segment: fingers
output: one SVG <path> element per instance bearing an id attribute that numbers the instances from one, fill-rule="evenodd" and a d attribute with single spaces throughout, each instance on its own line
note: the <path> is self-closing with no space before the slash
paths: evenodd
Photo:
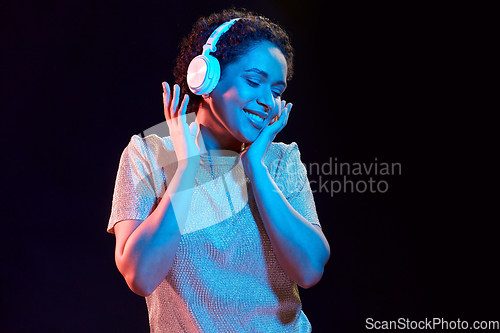
<path id="1" fill-rule="evenodd" d="M 275 123 L 279 123 L 275 125 L 279 128 L 278 133 L 286 124 L 288 120 L 288 116 L 291 109 L 293 105 L 294 104 L 290 103 L 287 104 L 285 100 L 284 99 L 281 103 L 278 113 L 278 115 L 271 121 L 269 125 L 273 125 Z"/>
<path id="2" fill-rule="evenodd" d="M 189 125 L 190 133 L 192 136 L 196 137 L 199 129 L 199 125 L 198 125 L 195 120 L 194 122 L 193 122 Z"/>
<path id="3" fill-rule="evenodd" d="M 276 128 L 274 128 L 273 133 L 273 139 L 286 125 L 288 121 L 290 112 L 293 105 L 294 104 L 289 103 L 283 108 L 282 108 L 279 119 L 276 122 Z"/>
<path id="4" fill-rule="evenodd" d="M 276 107 L 277 109 L 277 111 L 276 112 L 273 108 L 272 115 L 273 113 L 273 117 L 271 120 L 269 124 L 270 125 L 274 124 L 280 118 L 281 114 L 282 111 L 284 107 L 286 102 L 284 101 L 285 100 L 281 101 L 280 105 Z"/>
<path id="5" fill-rule="evenodd" d="M 187 107 L 189 102 L 189 95 L 185 94 L 182 102 L 180 108 L 178 108 L 179 101 L 180 97 L 180 87 L 176 83 L 173 87 L 173 93 L 171 97 L 170 87 L 166 82 L 162 82 L 163 90 L 163 97 L 164 111 L 165 117 L 167 121 L 177 117 L 180 115 L 185 115 L 187 111 Z"/>
<path id="6" fill-rule="evenodd" d="M 279 131 L 281 131 L 286 125 L 288 121 L 291 110 L 293 106 L 293 104 L 292 103 L 288 103 L 284 109 L 283 109 L 281 117 L 280 115 L 280 120 L 282 120 L 282 122 Z"/>
<path id="7" fill-rule="evenodd" d="M 196 139 L 196 143 L 198 147 L 200 154 L 206 154 L 207 152 L 204 142 L 202 134 L 200 128 L 200 124 L 199 126 L 197 119 L 190 124 L 189 128 L 191 135 L 195 137 Z"/>
<path id="8" fill-rule="evenodd" d="M 177 108 L 179 102 L 180 88 L 176 83 L 173 88 L 173 91 L 172 102 L 170 106 L 171 118 L 173 118 L 177 115 L 175 115 Z"/>
<path id="9" fill-rule="evenodd" d="M 178 113 L 180 113 L 176 116 L 185 116 L 187 111 L 187 107 L 189 102 L 189 96 L 186 94 L 185 94 Z"/>
<path id="10" fill-rule="evenodd" d="M 286 101 L 284 100 L 282 100 L 281 103 L 281 105 L 279 113 L 278 118 L 280 118 L 283 111 L 286 105 Z"/>
<path id="11" fill-rule="evenodd" d="M 165 82 L 162 82 L 163 92 L 163 98 L 164 112 L 166 120 L 170 120 L 171 119 L 169 105 L 170 107 L 170 89 L 169 85 Z"/>

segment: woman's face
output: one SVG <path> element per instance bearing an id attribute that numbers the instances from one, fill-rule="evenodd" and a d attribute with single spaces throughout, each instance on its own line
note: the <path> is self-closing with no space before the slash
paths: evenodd
<path id="1" fill-rule="evenodd" d="M 263 128 L 269 124 L 274 117 L 278 115 L 281 102 L 281 96 L 286 87 L 287 65 L 284 55 L 274 44 L 264 40 L 245 55 L 233 63 L 226 66 L 222 78 L 214 90 L 206 100 L 211 107 L 213 119 L 209 126 L 211 131 L 219 138 L 223 137 L 232 138 L 239 142 L 250 143 L 255 140 Z"/>

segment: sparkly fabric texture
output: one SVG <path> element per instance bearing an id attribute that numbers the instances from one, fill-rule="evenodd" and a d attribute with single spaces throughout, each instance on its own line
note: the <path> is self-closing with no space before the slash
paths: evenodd
<path id="1" fill-rule="evenodd" d="M 280 267 L 258 211 L 250 183 L 244 172 L 238 155 L 224 156 L 202 155 L 200 166 L 195 180 L 192 201 L 187 220 L 173 264 L 167 276 L 153 293 L 146 298 L 148 309 L 151 332 L 311 332 L 311 325 L 303 312 L 297 286 Z M 108 232 L 114 233 L 114 225 L 121 220 L 130 219 L 144 220 L 149 216 L 161 199 L 176 170 L 177 162 L 170 137 L 160 138 L 154 134 L 144 138 L 134 135 L 122 154 L 116 181 Z M 319 225 L 317 214 L 305 167 L 300 160 L 300 153 L 296 144 L 272 143 L 268 150 L 264 162 L 277 185 L 293 208 L 311 223 Z"/>

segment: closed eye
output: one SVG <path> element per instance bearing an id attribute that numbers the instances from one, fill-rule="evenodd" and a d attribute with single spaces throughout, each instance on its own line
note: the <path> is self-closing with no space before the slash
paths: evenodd
<path id="1" fill-rule="evenodd" d="M 246 78 L 247 84 L 252 87 L 256 88 L 260 86 L 260 82 L 258 82 L 248 78 Z M 280 90 L 272 90 L 272 95 L 273 93 L 274 98 L 278 98 L 282 96 L 282 91 Z"/>
<path id="2" fill-rule="evenodd" d="M 278 98 L 282 96 L 282 92 L 280 91 L 273 91 L 273 94 L 275 98 Z"/>
<path id="3" fill-rule="evenodd" d="M 247 79 L 247 83 L 252 87 L 258 87 L 260 84 L 259 83 L 249 79 Z"/>

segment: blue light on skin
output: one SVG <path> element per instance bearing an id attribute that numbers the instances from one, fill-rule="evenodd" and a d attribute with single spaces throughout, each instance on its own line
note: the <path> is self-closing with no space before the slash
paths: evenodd
<path id="1" fill-rule="evenodd" d="M 200 126 L 201 132 L 206 149 L 211 151 L 224 150 L 231 150 L 240 153 L 241 143 L 249 144 L 254 142 L 261 132 L 272 120 L 279 113 L 281 104 L 281 96 L 286 88 L 287 62 L 283 54 L 272 42 L 264 41 L 252 49 L 247 54 L 225 68 L 222 78 L 212 93 L 205 98 L 197 114 L 197 122 Z M 265 117 L 264 121 L 255 116 L 249 116 L 246 111 Z"/>

